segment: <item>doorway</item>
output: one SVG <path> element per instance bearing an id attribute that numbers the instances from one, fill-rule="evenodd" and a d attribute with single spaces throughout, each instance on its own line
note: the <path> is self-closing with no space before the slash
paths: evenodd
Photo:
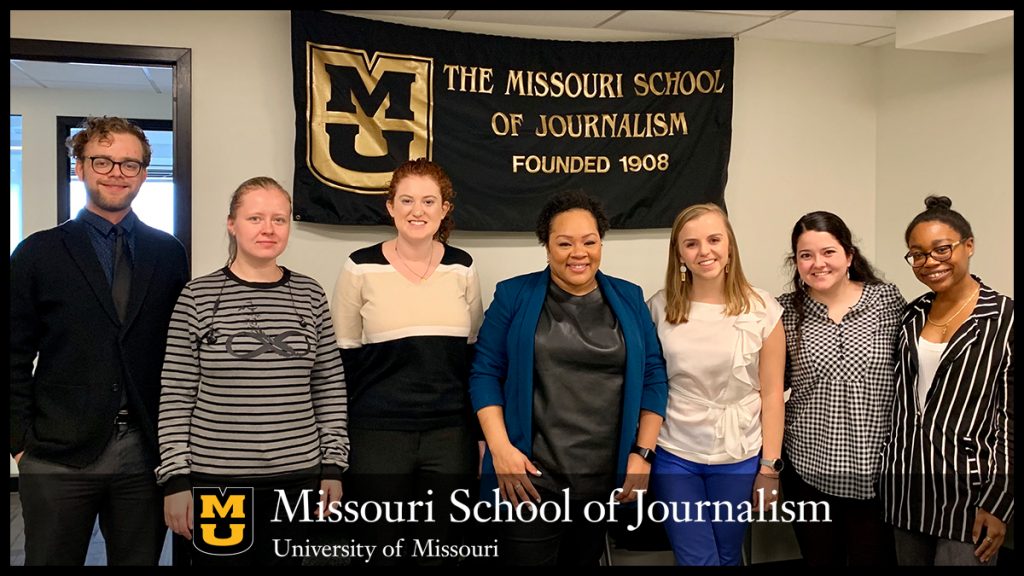
<path id="1" fill-rule="evenodd" d="M 53 62 L 104 64 L 135 66 L 163 66 L 172 68 L 173 83 L 172 114 L 174 203 L 175 213 L 173 233 L 183 244 L 191 261 L 191 63 L 191 50 L 186 48 L 155 47 L 41 40 L 11 38 L 10 60 L 33 60 Z"/>

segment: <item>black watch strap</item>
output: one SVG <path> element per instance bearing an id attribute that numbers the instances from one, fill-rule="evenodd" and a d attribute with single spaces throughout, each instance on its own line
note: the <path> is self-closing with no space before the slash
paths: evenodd
<path id="1" fill-rule="evenodd" d="M 653 464 L 655 457 L 655 450 L 650 448 L 645 448 L 638 445 L 634 444 L 629 452 L 640 455 L 643 459 L 649 463 Z"/>

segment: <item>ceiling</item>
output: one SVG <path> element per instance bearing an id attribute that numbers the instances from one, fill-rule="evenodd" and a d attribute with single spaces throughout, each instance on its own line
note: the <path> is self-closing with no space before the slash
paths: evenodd
<path id="1" fill-rule="evenodd" d="M 145 67 L 80 63 L 68 63 L 22 60 L 10 60 L 10 88 L 31 88 L 69 90 L 96 90 L 140 92 L 171 95 L 173 91 L 173 71 L 171 67 Z"/>
<path id="2" fill-rule="evenodd" d="M 1013 46 L 1013 11 L 777 10 L 657 11 L 637 10 L 350 10 L 337 12 L 362 17 L 444 28 L 529 37 L 581 40 L 651 40 L 719 37 L 750 38 L 869 47 L 892 46 L 899 48 L 984 54 Z M 10 87 L 71 90 L 109 90 L 172 94 L 172 72 L 171 68 L 119 66 L 11 60 Z"/>
<path id="3" fill-rule="evenodd" d="M 468 23 L 475 23 L 474 31 L 518 36 L 581 40 L 630 40 L 681 39 L 719 37 L 750 38 L 873 47 L 891 45 L 900 48 L 979 53 L 984 54 L 1013 44 L 1013 11 L 799 10 L 536 10 L 347 10 L 338 12 L 362 17 L 393 20 L 442 27 L 466 29 Z"/>

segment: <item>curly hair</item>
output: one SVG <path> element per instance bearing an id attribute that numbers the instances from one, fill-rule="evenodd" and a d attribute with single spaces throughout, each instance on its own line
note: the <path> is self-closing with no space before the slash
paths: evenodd
<path id="1" fill-rule="evenodd" d="M 412 176 L 419 176 L 431 178 L 438 186 L 440 190 L 442 204 L 447 203 L 448 209 L 433 238 L 445 244 L 454 226 L 453 214 L 455 207 L 454 199 L 455 193 L 451 180 L 443 168 L 438 164 L 425 158 L 419 158 L 405 162 L 393 171 L 386 198 L 386 202 L 393 205 L 398 186 L 406 178 Z"/>
<path id="2" fill-rule="evenodd" d="M 143 151 L 142 164 L 144 168 L 150 165 L 152 154 L 151 146 L 143 130 L 138 126 L 128 120 L 118 117 L 88 117 L 78 126 L 83 129 L 76 134 L 67 138 L 65 144 L 69 153 L 78 160 L 84 159 L 85 148 L 89 141 L 96 140 L 102 142 L 111 140 L 111 134 L 129 134 L 134 136 L 140 141 Z"/>
<path id="3" fill-rule="evenodd" d="M 579 209 L 590 212 L 595 219 L 600 237 L 604 238 L 606 232 L 610 226 L 609 220 L 600 201 L 589 196 L 581 190 L 573 189 L 560 192 L 551 197 L 543 207 L 537 218 L 536 233 L 540 245 L 547 245 L 550 235 L 551 223 L 557 215 L 570 210 Z"/>

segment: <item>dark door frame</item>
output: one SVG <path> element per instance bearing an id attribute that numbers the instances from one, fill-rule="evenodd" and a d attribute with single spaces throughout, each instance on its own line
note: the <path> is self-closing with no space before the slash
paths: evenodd
<path id="1" fill-rule="evenodd" d="M 129 65 L 142 66 L 148 65 L 169 66 L 173 68 L 173 111 L 174 155 L 173 162 L 175 193 L 175 235 L 183 244 L 191 261 L 192 216 L 191 143 L 191 50 L 186 48 L 139 46 L 10 38 L 10 60 L 32 60 Z"/>

